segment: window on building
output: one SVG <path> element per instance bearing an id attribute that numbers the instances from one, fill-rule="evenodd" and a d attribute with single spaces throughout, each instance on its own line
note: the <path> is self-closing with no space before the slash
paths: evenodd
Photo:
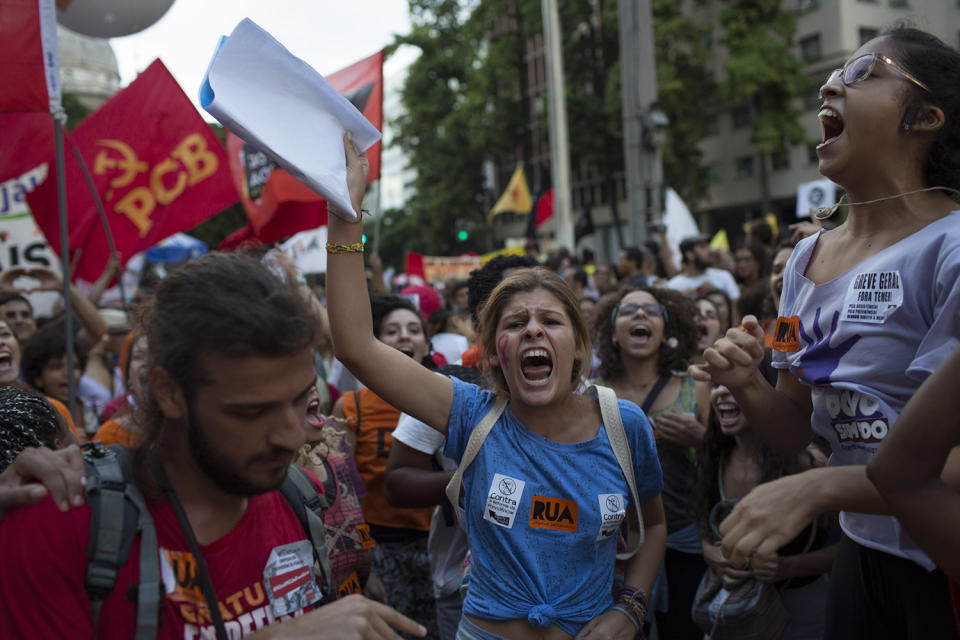
<path id="1" fill-rule="evenodd" d="M 819 164 L 819 158 L 817 154 L 816 147 L 818 145 L 809 145 L 807 150 L 808 162 L 810 164 Z"/>
<path id="2" fill-rule="evenodd" d="M 790 163 L 789 150 L 779 150 L 771 153 L 771 165 L 774 171 L 782 171 L 790 168 Z"/>
<path id="3" fill-rule="evenodd" d="M 909 6 L 908 0 L 889 0 L 889 6 L 895 8 L 905 8 Z"/>
<path id="4" fill-rule="evenodd" d="M 871 27 L 859 27 L 858 32 L 859 45 L 862 45 L 871 40 L 875 38 L 879 35 L 879 29 Z"/>
<path id="5" fill-rule="evenodd" d="M 804 38 L 799 41 L 802 59 L 806 62 L 811 62 L 816 61 L 822 58 L 822 51 L 821 38 L 819 33 L 811 36 Z"/>
<path id="6" fill-rule="evenodd" d="M 714 43 L 713 36 L 713 32 L 709 32 L 703 35 L 702 44 L 707 51 L 712 51 Z"/>
<path id="7" fill-rule="evenodd" d="M 797 12 L 801 14 L 811 11 L 818 8 L 820 3 L 819 0 L 798 0 L 797 5 Z"/>
<path id="8" fill-rule="evenodd" d="M 751 119 L 749 106 L 745 105 L 733 108 L 731 112 L 731 117 L 734 130 L 735 129 L 745 128 L 750 125 Z"/>
<path id="9" fill-rule="evenodd" d="M 714 114 L 705 116 L 704 125 L 704 136 L 706 137 L 718 135 L 720 133 L 719 118 Z"/>
<path id="10" fill-rule="evenodd" d="M 754 176 L 754 160 L 753 156 L 743 156 L 736 159 L 735 164 L 735 174 L 737 178 L 748 178 Z"/>
<path id="11" fill-rule="evenodd" d="M 717 183 L 723 180 L 722 164 L 718 162 L 707 164 L 704 168 L 705 175 L 709 183 Z"/>

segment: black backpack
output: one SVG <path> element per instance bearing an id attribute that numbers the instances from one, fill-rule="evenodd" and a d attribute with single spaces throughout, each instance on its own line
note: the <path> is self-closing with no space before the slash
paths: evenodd
<path id="1" fill-rule="evenodd" d="M 137 535 L 141 535 L 140 556 L 140 582 L 136 586 L 136 640 L 152 640 L 156 637 L 159 625 L 162 588 L 160 577 L 158 547 L 154 525 L 141 492 L 133 480 L 133 453 L 120 445 L 103 446 L 99 441 L 83 445 L 87 479 L 86 493 L 91 512 L 90 538 L 87 553 L 88 562 L 84 585 L 92 604 L 94 625 L 98 636 L 100 612 L 104 601 L 114 588 L 119 570 L 128 560 L 133 542 Z M 292 463 L 280 491 L 295 513 L 313 547 L 315 560 L 319 569 L 320 588 L 325 597 L 331 594 L 329 582 L 330 573 L 323 522 L 323 515 L 329 505 L 325 497 L 319 493 L 307 472 Z"/>

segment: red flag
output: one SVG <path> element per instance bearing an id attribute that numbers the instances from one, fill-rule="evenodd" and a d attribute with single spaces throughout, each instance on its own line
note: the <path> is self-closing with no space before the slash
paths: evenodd
<path id="1" fill-rule="evenodd" d="M 382 50 L 375 54 L 330 75 L 325 78 L 338 92 L 347 97 L 375 128 L 382 131 L 382 122 L 383 76 L 382 71 L 384 55 Z M 366 151 L 371 168 L 367 183 L 378 180 L 380 175 L 381 140 Z"/>
<path id="2" fill-rule="evenodd" d="M 0 12 L 0 67 L 3 80 L 0 84 L 0 112 L 32 111 L 51 113 L 60 110 L 60 84 L 55 11 L 53 0 L 3 0 L 3 6 Z"/>
<path id="3" fill-rule="evenodd" d="M 536 227 L 538 228 L 548 219 L 553 215 L 554 211 L 553 200 L 553 189 L 551 188 L 538 199 L 535 207 L 536 221 Z"/>
<path id="4" fill-rule="evenodd" d="M 284 170 L 279 168 L 263 153 L 257 150 L 229 131 L 227 137 L 227 151 L 232 179 L 248 217 L 250 230 L 243 233 L 244 237 L 258 240 L 264 243 L 274 242 L 303 230 L 316 228 L 327 224 L 327 207 L 324 199 Z"/>
<path id="5" fill-rule="evenodd" d="M 76 251 L 82 251 L 75 275 L 91 282 L 100 276 L 108 256 L 108 245 L 91 196 L 70 147 L 75 145 L 83 158 L 102 201 L 122 262 L 170 235 L 193 227 L 236 201 L 237 195 L 231 182 L 223 147 L 162 63 L 156 59 L 137 79 L 90 115 L 71 134 L 66 155 L 66 172 L 71 260 L 77 260 Z M 59 247 L 56 187 L 50 178 L 28 195 L 28 202 L 41 229 L 53 246 Z"/>

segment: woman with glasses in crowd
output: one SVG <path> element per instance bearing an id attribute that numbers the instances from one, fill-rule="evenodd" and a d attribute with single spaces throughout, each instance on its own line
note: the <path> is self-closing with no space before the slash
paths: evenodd
<path id="1" fill-rule="evenodd" d="M 709 410 L 709 390 L 706 384 L 696 382 L 684 372 L 696 353 L 700 329 L 696 320 L 698 311 L 694 303 L 681 293 L 664 288 L 623 289 L 619 294 L 602 299 L 593 313 L 593 326 L 602 383 L 614 389 L 619 397 L 631 400 L 643 408 L 655 429 L 657 449 L 664 478 L 663 500 L 668 536 L 664 567 L 655 590 L 652 605 L 657 612 L 657 630 L 662 638 L 699 640 L 703 635 L 692 622 L 690 609 L 697 586 L 705 570 L 696 524 L 696 516 L 691 499 L 697 449 L 705 432 Z"/>
<path id="2" fill-rule="evenodd" d="M 960 335 L 960 211 L 952 197 L 960 186 L 960 54 L 929 34 L 911 28 L 897 28 L 866 43 L 820 87 L 823 140 L 817 147 L 820 173 L 844 187 L 849 210 L 845 224 L 801 240 L 785 268 L 779 314 L 773 337 L 774 365 L 780 371 L 775 389 L 756 371 L 763 352 L 763 332 L 753 317 L 744 318 L 744 330 L 733 329 L 705 353 L 706 365 L 691 368 L 696 377 L 728 386 L 761 439 L 785 452 L 799 452 L 815 432 L 827 438 L 833 451 L 828 468 L 810 470 L 759 486 L 744 498 L 720 527 L 724 552 L 732 564 L 759 567 L 818 514 L 839 510 L 843 537 L 831 577 L 826 639 L 956 638 L 945 576 L 900 525 L 865 474 L 865 465 L 895 424 L 904 405 L 925 378 L 950 354 Z M 960 457 L 949 455 L 943 477 L 955 488 L 960 486 Z"/>

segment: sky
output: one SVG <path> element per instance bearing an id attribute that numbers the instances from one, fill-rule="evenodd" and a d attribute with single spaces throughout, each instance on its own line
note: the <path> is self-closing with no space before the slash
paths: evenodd
<path id="1" fill-rule="evenodd" d="M 213 118 L 199 107 L 197 96 L 202 79 L 220 36 L 229 34 L 243 18 L 249 18 L 269 33 L 295 55 L 302 59 L 323 75 L 328 75 L 374 53 L 393 41 L 394 34 L 405 34 L 410 27 L 407 0 L 174 0 L 173 5 L 159 21 L 142 32 L 110 40 L 118 61 L 122 84 L 126 86 L 158 56 L 207 120 Z M 417 50 L 404 46 L 384 65 L 385 78 L 410 63 L 416 56 Z"/>

